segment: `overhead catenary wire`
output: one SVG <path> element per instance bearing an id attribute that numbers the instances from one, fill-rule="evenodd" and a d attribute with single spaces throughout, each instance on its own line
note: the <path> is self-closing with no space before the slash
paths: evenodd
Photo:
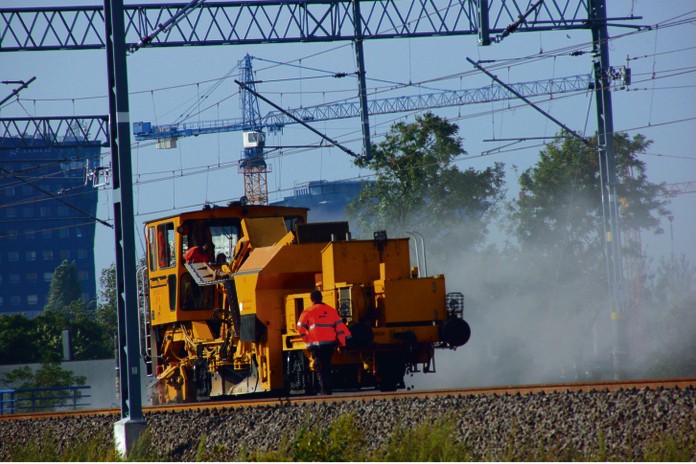
<path id="1" fill-rule="evenodd" d="M 683 18 L 671 23 L 664 22 L 659 25 L 659 28 L 674 27 L 681 25 L 686 24 L 690 21 L 693 21 L 693 18 Z M 647 29 L 642 31 L 632 31 L 628 33 L 621 36 L 612 37 L 612 40 L 620 39 L 624 36 L 641 33 L 649 32 Z M 568 50 L 577 49 L 577 46 L 570 47 L 566 47 L 565 49 L 559 49 L 559 53 L 563 52 L 567 53 Z M 654 125 L 649 126 L 654 128 Z M 325 53 L 325 51 L 318 54 Z M 657 30 L 657 27 L 653 28 Z M 519 62 L 525 62 L 523 60 Z"/>

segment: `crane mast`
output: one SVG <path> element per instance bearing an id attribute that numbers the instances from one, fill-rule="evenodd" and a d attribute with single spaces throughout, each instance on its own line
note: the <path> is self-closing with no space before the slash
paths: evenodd
<path id="1" fill-rule="evenodd" d="M 261 129 L 259 105 L 256 96 L 246 88 L 242 87 L 240 91 L 240 102 L 242 114 L 242 126 L 245 131 L 243 135 L 243 156 L 239 163 L 239 172 L 243 174 L 244 184 L 244 194 L 249 204 L 268 205 L 268 196 L 267 175 L 269 171 L 264 155 L 265 135 Z M 246 84 L 251 89 L 255 91 L 255 85 L 250 55 L 246 54 L 244 58 L 239 62 L 239 73 L 240 81 Z"/>

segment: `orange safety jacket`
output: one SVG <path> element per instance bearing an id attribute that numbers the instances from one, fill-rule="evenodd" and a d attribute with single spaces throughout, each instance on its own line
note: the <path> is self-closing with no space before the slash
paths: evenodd
<path id="1" fill-rule="evenodd" d="M 349 330 L 339 316 L 336 310 L 330 306 L 323 303 L 317 303 L 303 310 L 297 324 L 297 329 L 299 333 L 308 346 L 318 346 L 338 343 L 342 346 L 346 346 L 346 341 L 351 335 Z"/>
<path id="2" fill-rule="evenodd" d="M 188 264 L 197 263 L 204 263 L 210 261 L 208 253 L 202 250 L 202 246 L 194 246 L 187 251 L 184 255 L 184 259 Z"/>

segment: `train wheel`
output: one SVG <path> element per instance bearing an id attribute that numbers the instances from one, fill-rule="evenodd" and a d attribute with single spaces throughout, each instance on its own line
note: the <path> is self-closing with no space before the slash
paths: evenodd
<path id="1" fill-rule="evenodd" d="M 381 391 L 395 391 L 400 388 L 405 388 L 404 378 L 406 369 L 404 360 L 402 354 L 388 353 L 383 353 L 378 355 L 377 360 L 377 368 L 378 386 Z"/>

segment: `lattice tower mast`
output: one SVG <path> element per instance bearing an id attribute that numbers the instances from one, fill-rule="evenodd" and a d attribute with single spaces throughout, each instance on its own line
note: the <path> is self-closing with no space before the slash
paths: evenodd
<path id="1" fill-rule="evenodd" d="M 261 129 L 261 119 L 258 100 L 254 94 L 246 89 L 240 88 L 240 101 L 242 116 L 242 123 L 245 128 L 242 158 L 239 162 L 239 172 L 243 175 L 244 183 L 244 194 L 249 204 L 259 204 L 264 205 L 268 204 L 268 192 L 267 175 L 270 170 L 265 160 L 264 152 L 265 136 Z M 251 61 L 251 57 L 248 53 L 239 63 L 239 73 L 240 81 L 244 83 L 255 92 L 255 85 Z"/>

